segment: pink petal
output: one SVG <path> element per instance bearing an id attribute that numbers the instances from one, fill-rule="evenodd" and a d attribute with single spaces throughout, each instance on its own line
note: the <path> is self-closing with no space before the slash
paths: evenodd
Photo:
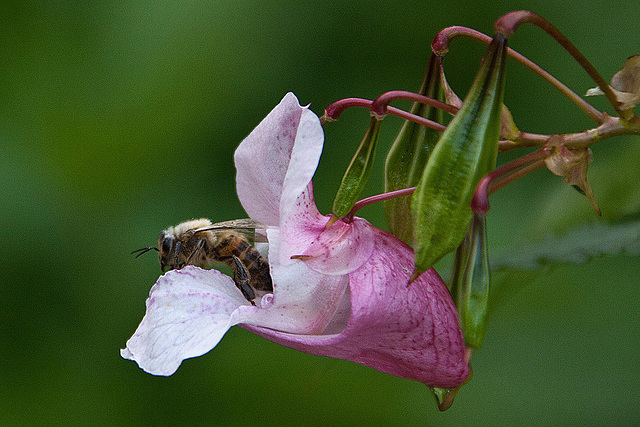
<path id="1" fill-rule="evenodd" d="M 341 275 L 350 273 L 360 268 L 371 256 L 375 245 L 373 227 L 365 220 L 357 218 L 349 224 L 339 221 L 327 229 L 304 251 L 303 255 L 311 258 L 306 261 L 306 265 L 311 269 L 317 272 L 330 275 Z"/>
<path id="2" fill-rule="evenodd" d="M 330 275 L 342 275 L 347 274 L 359 268 L 370 258 L 374 245 L 374 238 L 373 227 L 365 220 L 357 218 L 350 224 L 339 221 L 326 229 L 326 225 L 330 217 L 321 215 L 317 210 L 314 200 L 311 183 L 308 188 L 297 198 L 296 202 L 281 219 L 282 248 L 279 252 L 278 262 L 283 265 L 291 264 L 291 256 L 304 256 L 307 267 L 319 273 Z"/>
<path id="3" fill-rule="evenodd" d="M 300 255 L 304 254 L 312 243 L 319 238 L 325 230 L 325 226 L 329 219 L 329 217 L 321 215 L 318 211 L 315 203 L 312 184 L 310 182 L 306 189 L 297 197 L 296 202 L 281 219 L 280 227 L 281 237 L 281 248 L 275 251 L 270 252 L 269 257 L 272 262 L 275 261 L 279 265 L 287 265 L 292 263 L 291 257 L 295 255 Z"/>
<path id="4" fill-rule="evenodd" d="M 453 387 L 464 381 L 468 374 L 468 365 L 465 361 L 465 347 L 462 333 L 458 325 L 457 313 L 447 288 L 434 270 L 427 271 L 409 286 L 408 281 L 413 269 L 413 258 L 411 249 L 393 236 L 381 230 L 375 229 L 375 246 L 371 258 L 359 269 L 350 274 L 351 315 L 344 329 L 339 333 L 328 335 L 293 335 L 253 326 L 241 325 L 245 328 L 279 344 L 312 354 L 350 360 L 399 377 L 420 381 L 430 386 Z M 329 327 L 336 329 L 333 323 Z M 344 313 L 338 313 L 344 318 Z"/>
<path id="5" fill-rule="evenodd" d="M 215 347 L 227 330 L 237 322 L 232 319 L 233 314 L 238 308 L 249 304 L 236 287 L 231 278 L 215 270 L 203 270 L 196 267 L 189 266 L 179 270 L 173 270 L 160 277 L 150 291 L 150 295 L 146 302 L 147 311 L 141 323 L 134 334 L 128 341 L 125 349 L 121 350 L 121 357 L 136 361 L 142 370 L 155 375 L 172 375 L 184 359 L 202 355 Z"/>
<path id="6" fill-rule="evenodd" d="M 318 117 L 306 107 L 301 107 L 295 95 L 288 93 L 282 100 L 239 146 L 234 157 L 237 170 L 236 181 L 238 196 L 245 210 L 251 218 L 270 226 L 280 225 L 280 215 L 290 209 L 299 195 L 309 184 L 318 164 L 324 140 L 324 135 Z"/>

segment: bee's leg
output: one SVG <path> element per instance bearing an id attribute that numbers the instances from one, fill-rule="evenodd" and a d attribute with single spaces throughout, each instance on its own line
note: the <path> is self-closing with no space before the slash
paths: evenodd
<path id="1" fill-rule="evenodd" d="M 195 249 L 192 252 L 186 260 L 184 265 L 190 265 L 190 262 L 195 255 L 197 253 L 202 249 L 206 242 L 205 239 L 200 239 L 196 245 Z"/>
<path id="2" fill-rule="evenodd" d="M 234 272 L 234 281 L 236 285 L 243 295 L 252 305 L 256 305 L 254 301 L 255 295 L 253 288 L 249 284 L 249 280 L 250 276 L 248 271 L 237 256 L 233 255 L 233 263 L 231 266 Z"/>
<path id="3" fill-rule="evenodd" d="M 179 269 L 181 268 L 179 264 L 179 255 L 181 244 L 181 242 L 179 241 L 175 243 L 174 258 L 174 267 L 175 269 Z"/>

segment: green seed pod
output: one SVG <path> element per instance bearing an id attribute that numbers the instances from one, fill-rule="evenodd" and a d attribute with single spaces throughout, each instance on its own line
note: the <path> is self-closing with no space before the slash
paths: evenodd
<path id="1" fill-rule="evenodd" d="M 432 267 L 438 260 L 458 246 L 467 232 L 472 215 L 470 203 L 477 184 L 481 178 L 495 168 L 500 133 L 506 51 L 506 39 L 498 33 L 490 45 L 472 86 L 461 108 L 443 133 L 431 155 L 412 199 L 412 208 L 414 223 L 414 242 L 416 273 L 420 273 Z"/>
<path id="2" fill-rule="evenodd" d="M 464 334 L 467 347 L 475 350 L 480 348 L 484 340 L 486 332 L 490 284 L 490 276 L 486 234 L 486 221 L 484 215 L 474 215 L 472 223 L 467 235 L 457 250 L 451 283 L 451 293 L 457 307 L 459 316 L 459 323 Z"/>
<path id="3" fill-rule="evenodd" d="M 344 217 L 351 209 L 357 200 L 365 186 L 371 172 L 380 129 L 381 121 L 375 118 L 372 118 L 368 129 L 344 175 L 333 203 L 333 214 L 339 218 Z"/>
<path id="4" fill-rule="evenodd" d="M 393 191 L 417 186 L 419 182 L 428 159 L 441 133 L 435 130 L 407 120 L 403 125 L 388 154 L 385 163 L 385 192 Z M 399 238 L 409 244 L 413 244 L 413 222 L 411 216 L 411 197 L 402 197 L 384 201 L 386 218 L 390 231 Z M 444 97 L 441 85 L 440 72 L 442 57 L 432 54 L 429 63 L 425 77 L 419 94 L 443 101 Z M 440 109 L 421 103 L 415 102 L 409 112 L 443 124 L 443 113 Z"/>

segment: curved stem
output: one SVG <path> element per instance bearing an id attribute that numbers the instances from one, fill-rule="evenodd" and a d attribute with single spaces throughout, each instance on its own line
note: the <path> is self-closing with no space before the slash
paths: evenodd
<path id="1" fill-rule="evenodd" d="M 543 147 L 528 154 L 503 165 L 495 169 L 480 180 L 471 201 L 471 208 L 474 213 L 485 215 L 489 211 L 490 207 L 488 196 L 499 189 L 521 177 L 525 176 L 545 165 L 543 159 L 549 155 L 552 149 L 551 147 Z"/>
<path id="2" fill-rule="evenodd" d="M 530 23 L 540 28 L 556 40 L 573 57 L 595 82 L 605 94 L 608 100 L 620 117 L 627 119 L 633 115 L 633 110 L 626 111 L 620 110 L 617 98 L 608 84 L 593 66 L 586 58 L 558 29 L 545 19 L 539 15 L 529 11 L 514 11 L 504 15 L 495 22 L 495 31 L 509 37 L 521 24 Z"/>
<path id="3" fill-rule="evenodd" d="M 355 203 L 351 210 L 341 219 L 344 222 L 348 223 L 352 222 L 354 216 L 357 211 L 366 206 L 382 201 L 388 200 L 413 194 L 413 193 L 417 187 L 411 187 L 409 188 L 401 189 L 368 197 L 359 201 Z"/>
<path id="4" fill-rule="evenodd" d="M 389 104 L 395 100 L 407 100 L 429 105 L 447 112 L 454 115 L 458 112 L 458 108 L 435 99 L 409 91 L 396 90 L 384 93 L 376 98 L 373 102 L 371 108 L 372 115 L 376 117 L 384 117 L 387 113 L 388 104 Z"/>
<path id="5" fill-rule="evenodd" d="M 598 110 L 548 72 L 535 63 L 513 49 L 507 47 L 507 54 L 540 76 L 558 90 L 575 104 L 596 123 L 600 124 L 604 121 L 603 113 Z M 488 44 L 491 42 L 491 37 L 478 31 L 466 27 L 456 26 L 452 26 L 444 29 L 437 34 L 431 46 L 434 53 L 440 56 L 444 56 L 448 52 L 450 40 L 456 37 L 464 36 Z"/>
<path id="6" fill-rule="evenodd" d="M 346 98 L 335 102 L 330 105 L 325 109 L 325 113 L 320 119 L 321 123 L 323 124 L 337 120 L 343 111 L 348 108 L 355 107 L 363 107 L 371 109 L 373 101 L 360 98 Z M 414 122 L 441 132 L 445 130 L 446 126 L 436 122 L 394 107 L 387 107 L 388 113 Z"/>

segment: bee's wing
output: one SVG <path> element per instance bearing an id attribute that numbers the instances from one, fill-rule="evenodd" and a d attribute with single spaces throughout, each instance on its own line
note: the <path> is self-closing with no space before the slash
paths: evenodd
<path id="1" fill-rule="evenodd" d="M 222 229 L 266 229 L 265 225 L 257 221 L 247 218 L 243 218 L 215 223 L 205 228 L 199 229 L 196 231 L 202 231 L 205 229 L 209 230 Z"/>
<path id="2" fill-rule="evenodd" d="M 253 236 L 253 243 L 268 243 L 268 241 L 266 233 L 266 229 L 254 229 Z"/>
<path id="3" fill-rule="evenodd" d="M 266 232 L 266 226 L 260 222 L 247 218 L 243 219 L 240 219 L 225 221 L 213 224 L 209 226 L 193 230 L 192 232 L 195 233 L 206 231 L 216 231 L 233 230 L 242 233 L 247 236 L 252 243 L 267 243 Z"/>

